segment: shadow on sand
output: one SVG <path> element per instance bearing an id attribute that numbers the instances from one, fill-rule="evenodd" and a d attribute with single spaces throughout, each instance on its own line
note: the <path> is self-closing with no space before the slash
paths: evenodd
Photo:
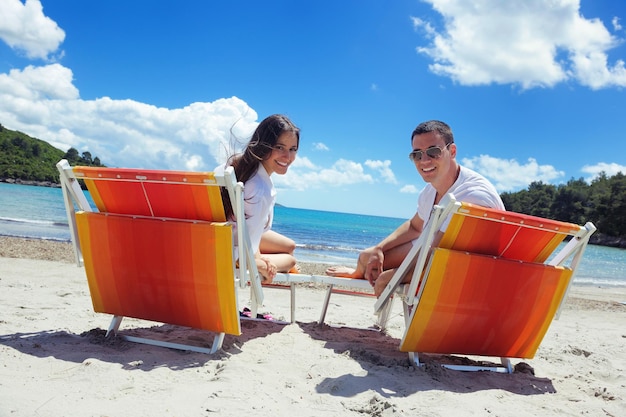
<path id="1" fill-rule="evenodd" d="M 161 367 L 165 367 L 175 370 L 202 366 L 209 361 L 219 361 L 241 352 L 247 341 L 282 331 L 284 325 L 265 320 L 242 320 L 242 334 L 238 336 L 226 335 L 221 349 L 213 355 L 130 342 L 120 337 L 105 337 L 106 329 L 95 328 L 78 335 L 62 330 L 0 335 L 0 344 L 14 349 L 26 354 L 41 358 L 50 357 L 70 362 L 82 363 L 91 358 L 106 362 L 118 363 L 125 369 L 140 369 L 146 371 Z M 148 327 L 127 328 L 120 330 L 122 334 L 159 340 L 175 343 L 181 343 L 210 348 L 215 334 L 207 331 L 165 324 Z"/>
<path id="2" fill-rule="evenodd" d="M 536 395 L 556 392 L 551 380 L 534 376 L 532 367 L 523 362 L 517 364 L 512 375 L 485 371 L 481 372 L 465 372 L 451 370 L 441 367 L 440 363 L 471 365 L 483 364 L 464 357 L 445 355 L 421 355 L 425 366 L 418 368 L 411 365 L 407 353 L 398 351 L 400 340 L 375 330 L 340 327 L 332 327 L 315 323 L 299 323 L 301 329 L 312 338 L 324 342 L 324 346 L 340 355 L 348 356 L 359 363 L 366 373 L 362 375 L 347 374 L 332 378 L 325 378 L 317 387 L 317 392 L 336 396 L 351 397 L 368 390 L 373 390 L 385 398 L 410 395 L 416 392 L 432 390 L 442 390 L 460 393 L 470 393 L 485 390 L 498 389 L 521 395 Z"/>

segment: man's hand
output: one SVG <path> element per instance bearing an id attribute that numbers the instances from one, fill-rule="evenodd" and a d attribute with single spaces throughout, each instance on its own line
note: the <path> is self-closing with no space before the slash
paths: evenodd
<path id="1" fill-rule="evenodd" d="M 384 252 L 378 247 L 374 247 L 368 260 L 364 276 L 370 283 L 373 287 L 376 281 L 383 270 Z"/>

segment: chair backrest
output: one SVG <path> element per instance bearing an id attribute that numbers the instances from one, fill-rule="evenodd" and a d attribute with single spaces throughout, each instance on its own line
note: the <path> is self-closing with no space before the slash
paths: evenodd
<path id="1" fill-rule="evenodd" d="M 73 167 L 75 177 L 84 181 L 99 212 L 157 217 L 222 222 L 226 220 L 219 186 L 214 174 L 210 172 L 190 172 L 110 168 L 104 167 Z"/>
<path id="2" fill-rule="evenodd" d="M 566 236 L 574 236 L 580 232 L 582 227 L 574 224 L 512 212 L 482 207 L 468 203 L 463 203 L 454 213 L 438 247 L 481 254 L 496 256 L 504 258 L 529 262 L 544 263 Z"/>

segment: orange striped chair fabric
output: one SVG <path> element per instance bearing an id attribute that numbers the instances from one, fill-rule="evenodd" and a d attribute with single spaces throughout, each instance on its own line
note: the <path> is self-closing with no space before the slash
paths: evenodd
<path id="1" fill-rule="evenodd" d="M 580 226 L 574 224 L 541 218 L 533 216 L 482 207 L 468 203 L 461 203 L 461 207 L 454 214 L 438 247 L 496 256 L 528 262 L 534 262 L 543 263 L 564 239 L 567 235 L 574 235 L 580 230 Z"/>
<path id="2" fill-rule="evenodd" d="M 95 204 L 100 212 L 170 218 L 212 221 L 222 222 L 226 220 L 219 187 L 207 187 L 206 184 L 217 184 L 212 172 L 189 172 L 91 167 L 74 167 L 73 170 L 76 177 L 84 180 Z"/>
<path id="3" fill-rule="evenodd" d="M 572 269 L 531 263 L 438 248 L 433 250 L 427 283 L 413 313 L 415 318 L 411 320 L 401 343 L 401 350 L 407 352 L 421 352 L 527 358 L 533 358 L 555 314 L 572 276 Z"/>
<path id="4" fill-rule="evenodd" d="M 98 312 L 149 320 L 238 335 L 241 333 L 233 275 L 232 242 L 232 226 L 222 223 L 179 221 L 158 221 L 154 219 L 88 212 L 78 212 L 76 216 L 77 224 L 94 311 Z"/>

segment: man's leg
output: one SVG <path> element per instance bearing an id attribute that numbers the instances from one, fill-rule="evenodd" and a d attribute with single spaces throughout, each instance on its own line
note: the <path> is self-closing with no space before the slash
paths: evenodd
<path id="1" fill-rule="evenodd" d="M 342 266 L 334 267 L 330 267 L 326 270 L 326 274 L 332 276 L 364 279 L 365 275 L 366 267 L 370 257 L 374 252 L 374 248 L 370 247 L 360 252 L 357 262 L 356 268 L 351 268 Z M 383 269 L 396 268 L 400 265 L 409 252 L 412 246 L 412 242 L 408 242 L 396 247 L 395 247 L 384 253 Z"/>
<path id="2" fill-rule="evenodd" d="M 386 287 L 391 281 L 398 268 L 392 268 L 381 273 L 377 279 L 374 284 L 374 292 L 377 297 L 380 297 Z M 410 283 L 413 273 L 414 267 L 410 267 L 401 282 L 402 283 Z"/>

